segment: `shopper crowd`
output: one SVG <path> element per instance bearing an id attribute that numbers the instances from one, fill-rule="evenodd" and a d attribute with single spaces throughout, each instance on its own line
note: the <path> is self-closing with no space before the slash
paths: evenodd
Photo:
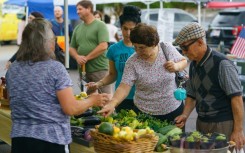
<path id="1" fill-rule="evenodd" d="M 85 72 L 89 97 L 83 100 L 76 100 L 72 88 L 73 84 L 64 65 L 64 58 L 57 50 L 62 50 L 62 46 L 58 45 L 57 39 L 64 35 L 63 9 L 59 6 L 55 6 L 54 13 L 55 19 L 48 21 L 38 12 L 30 12 L 29 20 L 23 31 L 18 51 L 6 65 L 7 70 L 6 77 L 11 109 L 12 129 L 11 133 L 12 143 L 12 153 L 26 152 L 55 153 L 66 153 L 72 140 L 70 126 L 70 116 L 80 114 L 93 106 L 101 106 L 100 114 L 107 116 L 122 109 L 132 109 L 136 112 L 143 112 L 162 120 L 174 123 L 179 127 L 184 129 L 187 119 L 195 107 L 198 114 L 196 125 L 197 130 L 204 133 L 217 132 L 225 134 L 229 140 L 236 142 L 238 148 L 242 148 L 245 144 L 243 121 L 244 110 L 241 85 L 236 67 L 233 63 L 222 54 L 210 48 L 207 44 L 205 30 L 197 23 L 190 23 L 182 29 L 173 43 L 161 42 L 156 28 L 141 22 L 141 9 L 127 4 L 119 18 L 123 39 L 119 40 L 117 34 L 117 28 L 111 25 L 109 16 L 95 10 L 91 0 L 81 0 L 76 4 L 77 14 L 82 22 L 73 29 L 69 24 L 70 55 L 76 62 L 80 79 L 83 79 L 82 66 Z M 175 78 L 176 72 L 186 69 L 188 65 L 186 56 L 191 62 L 189 68 L 189 79 L 186 84 L 187 98 L 183 101 L 177 100 L 173 94 L 177 87 Z M 174 46 L 179 46 L 185 56 L 180 54 Z M 111 86 L 115 82 L 115 87 Z"/>

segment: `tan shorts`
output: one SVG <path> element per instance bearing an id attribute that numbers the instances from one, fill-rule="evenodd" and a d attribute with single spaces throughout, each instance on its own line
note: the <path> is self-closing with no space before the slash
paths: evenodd
<path id="1" fill-rule="evenodd" d="M 230 137 L 233 130 L 233 124 L 234 126 L 233 120 L 220 122 L 202 122 L 201 120 L 197 119 L 196 124 L 196 129 L 201 132 L 204 133 L 214 133 L 212 132 L 222 133 L 226 135 L 228 142 L 230 139 Z"/>
<path id="2" fill-rule="evenodd" d="M 86 73 L 86 81 L 89 82 L 97 82 L 104 78 L 107 74 L 108 76 L 108 70 L 103 70 L 101 71 L 94 72 L 90 73 Z M 112 92 L 112 88 L 111 86 L 113 85 L 108 85 L 101 87 L 98 92 L 101 93 L 106 93 L 111 94 Z M 81 76 L 80 77 L 81 79 Z"/>

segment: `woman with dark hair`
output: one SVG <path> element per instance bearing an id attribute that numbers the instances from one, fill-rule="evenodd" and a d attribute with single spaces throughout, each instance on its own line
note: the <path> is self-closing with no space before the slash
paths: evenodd
<path id="1" fill-rule="evenodd" d="M 44 18 L 44 17 L 41 13 L 37 12 L 34 12 L 30 13 L 30 14 L 28 18 L 28 22 L 31 22 L 33 19 L 38 18 Z"/>
<path id="2" fill-rule="evenodd" d="M 99 11 L 97 10 L 93 12 L 94 17 L 99 20 L 102 21 L 102 13 Z"/>
<path id="3" fill-rule="evenodd" d="M 119 85 L 121 81 L 125 64 L 127 60 L 135 51 L 135 50 L 131 41 L 130 40 L 130 35 L 131 31 L 137 24 L 141 22 L 141 12 L 139 8 L 135 6 L 125 6 L 123 12 L 123 13 L 119 18 L 121 26 L 122 34 L 124 39 L 115 44 L 114 44 L 108 49 L 107 56 L 109 60 L 109 74 L 105 77 L 99 81 L 95 83 L 92 82 L 88 84 L 88 88 L 89 90 L 93 90 L 98 89 L 105 85 L 111 84 L 116 81 L 115 86 L 115 90 Z M 125 100 L 115 109 L 120 112 L 120 109 L 131 109 L 135 110 L 135 107 L 133 101 L 134 94 L 135 90 L 134 86 L 133 86 Z"/>
<path id="4" fill-rule="evenodd" d="M 183 109 L 184 105 L 181 101 L 176 100 L 173 93 L 176 88 L 177 88 L 175 80 L 175 73 L 174 72 L 183 70 L 187 65 L 187 60 L 177 51 L 175 47 L 168 43 L 164 43 L 164 51 L 171 61 L 167 61 L 163 53 L 163 51 L 159 43 L 159 36 L 157 32 L 156 28 L 140 23 L 132 30 L 130 35 L 130 39 L 133 44 L 135 48 L 136 53 L 134 54 L 127 60 L 121 82 L 111 100 L 99 113 L 102 113 L 107 116 L 113 112 L 115 107 L 121 103 L 127 96 L 129 92 L 133 85 L 136 87 L 134 99 L 134 103 L 140 111 L 151 115 L 161 120 L 174 121 L 175 117 L 181 114 Z"/>
<path id="5" fill-rule="evenodd" d="M 108 44 L 108 48 L 112 45 L 119 41 L 119 38 L 117 34 L 118 28 L 113 24 L 111 24 L 111 17 L 109 15 L 105 14 L 104 17 L 104 21 L 106 24 L 107 28 L 109 32 L 109 39 L 110 39 Z"/>
<path id="6" fill-rule="evenodd" d="M 31 22 L 33 19 L 38 18 L 44 18 L 44 17 L 41 13 L 37 12 L 32 12 L 28 17 L 28 22 Z M 6 64 L 5 69 L 8 69 L 12 62 L 13 63 L 16 59 L 16 52 L 9 60 Z M 18 45 L 21 44 L 22 37 L 22 35 L 23 29 L 21 33 L 22 34 L 18 34 L 21 36 L 21 38 L 19 38 L 20 40 L 18 44 Z"/>
<path id="7" fill-rule="evenodd" d="M 13 153 L 69 153 L 68 144 L 72 143 L 70 121 L 70 115 L 79 115 L 88 109 L 93 106 L 102 106 L 107 102 L 109 98 L 107 94 L 97 94 L 91 95 L 87 98 L 82 100 L 76 100 L 72 90 L 72 82 L 67 71 L 61 63 L 54 60 L 55 40 L 55 36 L 53 32 L 51 23 L 44 19 L 36 18 L 32 22 L 28 23 L 23 32 L 22 42 L 18 51 L 16 61 L 11 65 L 6 74 L 7 86 L 10 102 L 12 126 L 11 134 L 12 142 L 11 149 Z"/>

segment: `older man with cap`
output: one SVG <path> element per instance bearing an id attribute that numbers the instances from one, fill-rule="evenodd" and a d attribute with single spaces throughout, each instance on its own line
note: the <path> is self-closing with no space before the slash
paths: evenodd
<path id="1" fill-rule="evenodd" d="M 222 54 L 213 50 L 207 46 L 205 36 L 206 38 L 205 30 L 197 23 L 190 23 L 182 29 L 173 43 L 174 45 L 178 45 L 182 50 L 184 55 L 186 55 L 191 61 L 189 72 L 189 80 L 187 84 L 187 96 L 183 113 L 175 119 L 177 127 L 183 127 L 185 124 L 187 119 L 192 111 L 195 107 L 198 114 L 196 125 L 197 130 L 204 133 L 208 133 L 217 132 L 225 134 L 229 140 L 236 142 L 238 148 L 243 148 L 245 141 L 243 130 L 243 120 L 244 108 L 243 104 L 241 84 L 238 77 L 238 73 L 235 65 Z"/>

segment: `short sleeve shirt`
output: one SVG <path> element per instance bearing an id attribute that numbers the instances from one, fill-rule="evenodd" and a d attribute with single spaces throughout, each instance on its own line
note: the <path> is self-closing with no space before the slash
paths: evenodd
<path id="1" fill-rule="evenodd" d="M 130 56 L 134 53 L 135 53 L 134 47 L 130 47 L 126 46 L 123 42 L 123 40 L 122 40 L 117 43 L 111 46 L 108 50 L 107 55 L 108 59 L 114 62 L 115 63 L 115 67 L 117 72 L 117 79 L 115 85 L 115 89 L 119 86 L 121 82 L 124 69 L 126 61 L 127 61 Z M 135 90 L 135 86 L 133 86 L 129 94 L 126 99 L 133 99 L 134 94 Z"/>
<path id="2" fill-rule="evenodd" d="M 208 122 L 220 122 L 234 119 L 231 106 L 231 98 L 235 96 L 241 96 L 242 94 L 241 83 L 238 75 L 237 70 L 233 62 L 229 60 L 222 54 L 218 52 L 211 50 L 208 46 L 208 49 L 203 57 L 199 63 L 193 61 L 190 65 L 190 78 L 187 84 L 187 96 L 191 97 L 191 98 L 195 99 L 196 103 L 196 110 L 198 114 L 198 118 L 203 121 Z"/>
<path id="3" fill-rule="evenodd" d="M 9 69 L 6 74 L 7 86 L 9 93 L 10 98 L 11 116 L 12 122 L 13 122 L 11 134 L 11 138 L 18 137 L 29 137 L 38 139 L 54 143 L 65 145 L 69 144 L 73 140 L 71 139 L 70 122 L 70 118 L 63 112 L 60 104 L 57 97 L 56 92 L 58 91 L 72 86 L 72 82 L 64 66 L 59 62 L 53 60 L 44 61 L 33 63 L 14 62 Z"/>
<path id="4" fill-rule="evenodd" d="M 146 61 L 141 59 L 136 53 L 131 56 L 126 63 L 122 79 L 122 83 L 132 86 L 135 84 L 136 88 L 135 92 L 134 101 L 135 105 L 142 111 L 154 115 L 164 115 L 169 113 L 175 110 L 180 106 L 181 102 L 176 100 L 173 93 L 176 88 L 175 73 L 171 73 L 166 70 L 163 65 L 167 61 L 159 44 L 159 51 L 156 59 L 154 63 L 150 63 Z M 165 52 L 171 61 L 177 62 L 183 59 L 183 57 L 170 43 L 165 43 Z"/>
<path id="5" fill-rule="evenodd" d="M 78 54 L 86 56 L 87 55 L 97 47 L 100 43 L 105 42 L 109 42 L 109 33 L 107 27 L 105 23 L 96 19 L 93 22 L 88 25 L 83 23 L 80 24 L 74 29 L 70 45 L 73 48 L 77 49 Z M 105 52 L 96 58 L 91 60 L 86 63 L 86 72 L 95 72 L 103 70 L 108 70 L 109 64 L 108 65 L 108 60 L 106 57 L 106 52 Z"/>

